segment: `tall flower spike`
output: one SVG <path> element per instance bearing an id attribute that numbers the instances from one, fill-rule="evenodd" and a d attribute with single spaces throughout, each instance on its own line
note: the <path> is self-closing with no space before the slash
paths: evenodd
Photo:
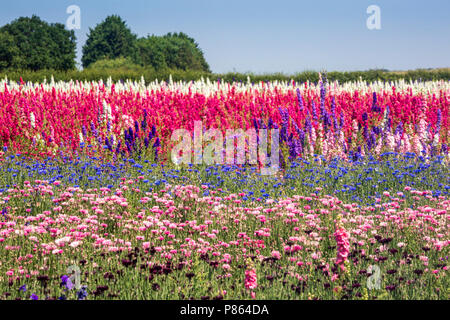
<path id="1" fill-rule="evenodd" d="M 297 94 L 297 98 L 299 105 L 299 110 L 302 111 L 303 111 L 303 102 L 302 97 L 300 91 L 299 87 L 298 89 L 297 87 L 296 94 Z"/>

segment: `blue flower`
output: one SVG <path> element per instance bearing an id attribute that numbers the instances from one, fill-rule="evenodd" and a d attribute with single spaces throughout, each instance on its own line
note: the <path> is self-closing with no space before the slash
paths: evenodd
<path id="1" fill-rule="evenodd" d="M 38 296 L 34 293 L 30 296 L 31 301 L 32 300 L 39 300 Z"/>
<path id="2" fill-rule="evenodd" d="M 80 290 L 77 293 L 78 300 L 84 300 L 87 296 L 86 286 L 82 286 Z"/>

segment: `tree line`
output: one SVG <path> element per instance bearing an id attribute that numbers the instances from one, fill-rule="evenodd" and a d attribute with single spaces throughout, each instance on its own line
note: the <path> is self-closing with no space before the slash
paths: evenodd
<path id="1" fill-rule="evenodd" d="M 157 71 L 169 69 L 184 70 L 193 70 L 205 72 L 210 72 L 209 66 L 205 59 L 202 51 L 194 39 L 183 33 L 169 33 L 163 36 L 150 35 L 146 37 L 139 38 L 133 33 L 120 16 L 113 15 L 108 17 L 89 31 L 87 40 L 82 49 L 82 64 L 83 68 L 97 67 L 101 68 L 107 65 L 124 64 L 129 68 L 138 67 L 149 68 Z M 0 70 L 29 70 L 34 71 L 50 69 L 60 71 L 74 70 L 76 66 L 76 37 L 73 30 L 67 30 L 62 23 L 48 23 L 34 15 L 30 17 L 21 17 L 0 28 Z"/>

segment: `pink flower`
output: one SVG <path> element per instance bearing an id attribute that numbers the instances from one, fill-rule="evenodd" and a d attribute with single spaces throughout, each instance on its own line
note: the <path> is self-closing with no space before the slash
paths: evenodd
<path id="1" fill-rule="evenodd" d="M 78 247 L 81 243 L 81 241 L 75 241 L 69 244 L 70 247 L 74 248 Z"/>
<path id="2" fill-rule="evenodd" d="M 245 272 L 245 288 L 248 289 L 256 289 L 257 287 L 257 278 L 256 271 L 253 267 L 252 269 L 247 269 Z"/>
<path id="3" fill-rule="evenodd" d="M 349 236 L 346 230 L 342 227 L 337 227 L 337 228 L 334 234 L 337 245 L 337 255 L 336 264 L 340 266 L 341 270 L 345 270 L 344 264 L 347 259 L 349 253 L 350 245 L 348 238 Z"/>
<path id="4" fill-rule="evenodd" d="M 274 252 L 273 250 L 271 254 L 272 256 L 272 257 L 278 260 L 281 259 L 281 255 L 279 251 L 274 250 Z"/>
<path id="5" fill-rule="evenodd" d="M 144 242 L 142 245 L 143 249 L 147 249 L 150 248 L 150 242 Z"/>

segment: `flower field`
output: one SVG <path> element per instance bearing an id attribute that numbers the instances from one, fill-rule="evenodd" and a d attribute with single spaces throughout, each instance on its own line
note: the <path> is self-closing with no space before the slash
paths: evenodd
<path id="1" fill-rule="evenodd" d="M 0 224 L 0 299 L 381 299 L 449 299 L 450 198 L 449 137 L 450 81 L 418 82 L 330 83 L 324 77 L 318 84 L 286 82 L 236 83 L 202 81 L 190 82 L 76 82 L 23 83 L 4 80 L 0 82 Z M 261 175 L 261 164 L 175 164 L 171 161 L 172 133 L 180 127 L 193 132 L 195 121 L 201 121 L 204 129 L 280 129 L 280 170 L 274 175 Z"/>

